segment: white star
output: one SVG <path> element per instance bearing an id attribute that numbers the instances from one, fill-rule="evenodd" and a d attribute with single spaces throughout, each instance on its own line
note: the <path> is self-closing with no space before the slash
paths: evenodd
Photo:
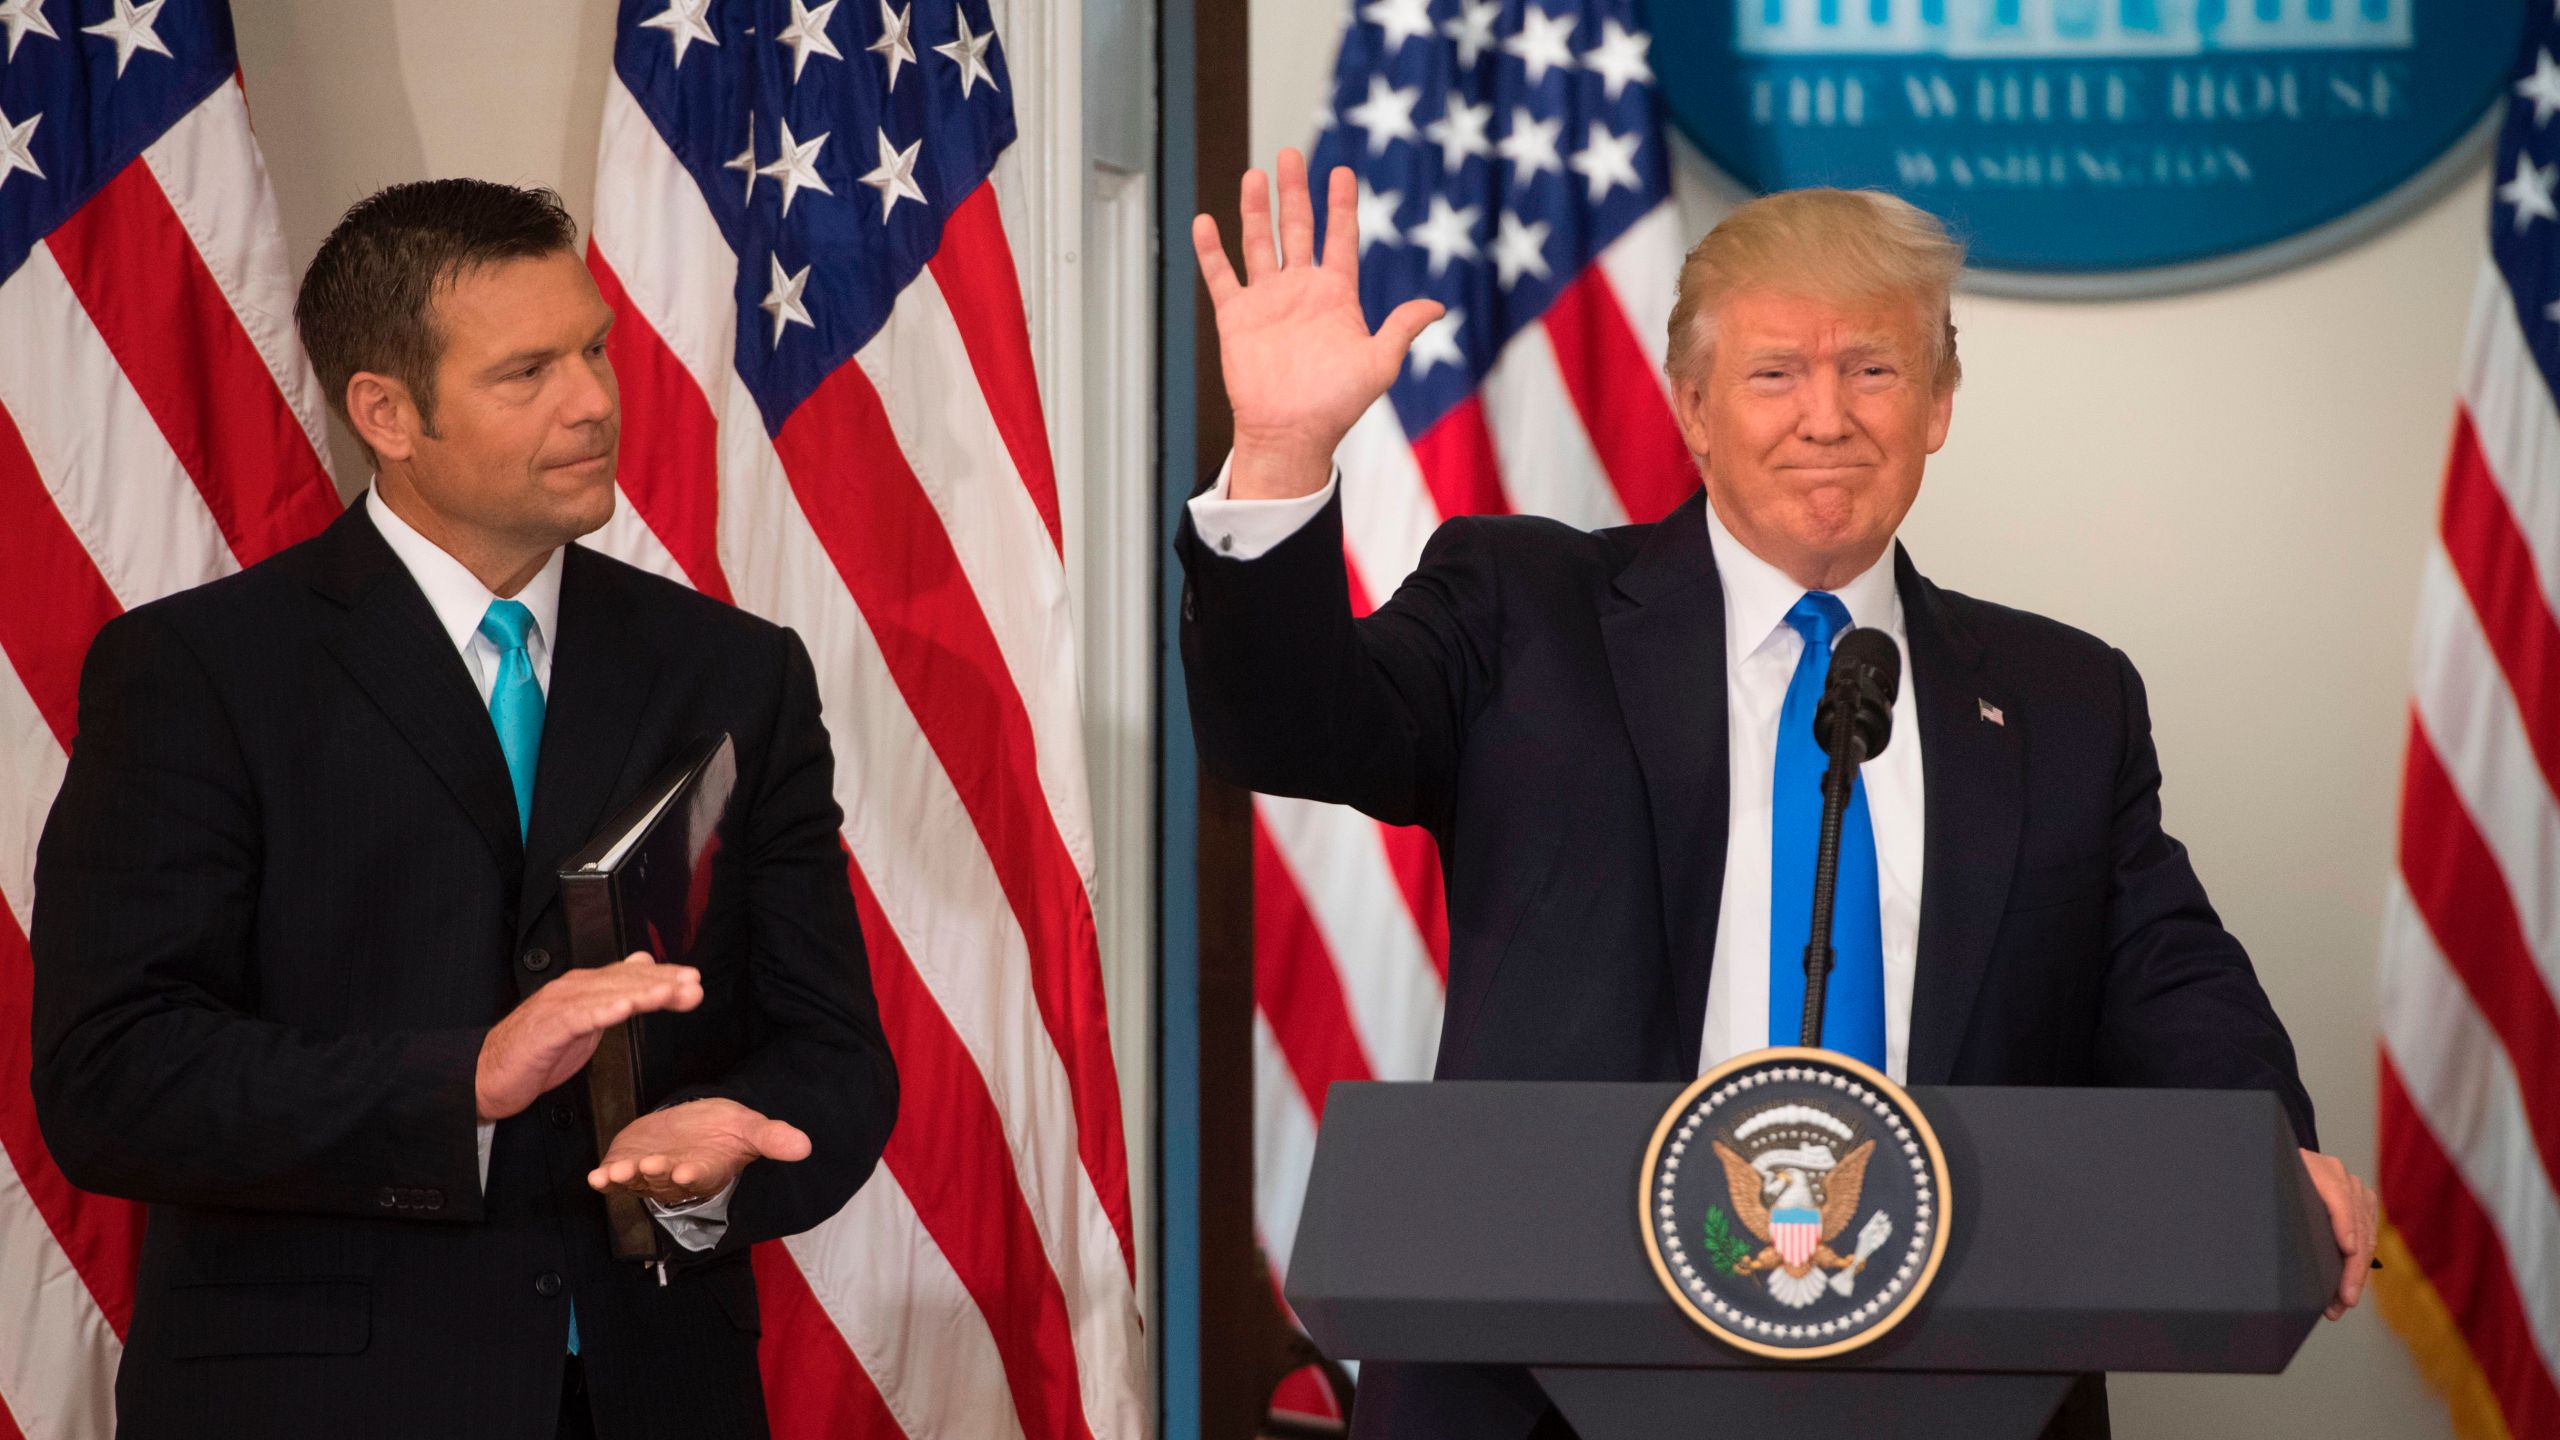
<path id="1" fill-rule="evenodd" d="M 1388 56 L 1396 54 L 1407 39 L 1424 38 L 1430 35 L 1434 28 L 1428 12 L 1429 0 L 1372 0 L 1360 11 L 1361 19 L 1382 27 Z"/>
<path id="2" fill-rule="evenodd" d="M 723 165 L 725 169 L 745 172 L 746 177 L 744 201 L 751 203 L 755 180 L 757 179 L 753 115 L 750 111 L 747 147 L 738 155 Z"/>
<path id="3" fill-rule="evenodd" d="M 1426 136 L 1441 147 L 1444 171 L 1456 172 L 1468 157 L 1488 155 L 1493 150 L 1487 132 L 1494 108 L 1490 101 L 1471 106 L 1453 90 L 1447 112 L 1424 129 Z"/>
<path id="4" fill-rule="evenodd" d="M 796 195 L 804 188 L 832 196 L 832 190 L 818 173 L 816 166 L 818 154 L 832 132 L 823 133 L 805 142 L 796 141 L 785 119 L 778 122 L 779 146 L 775 159 L 754 173 L 777 179 L 783 188 L 782 211 L 786 216 Z"/>
<path id="5" fill-rule="evenodd" d="M 1590 123 L 1587 145 L 1569 160 L 1570 168 L 1588 179 L 1590 204 L 1596 205 L 1605 200 L 1613 187 L 1621 186 L 1633 190 L 1641 189 L 1641 180 L 1633 162 L 1641 144 L 1640 134 L 1618 135 L 1596 120 Z"/>
<path id="6" fill-rule="evenodd" d="M 867 52 L 883 55 L 886 59 L 889 91 L 894 91 L 901 64 L 918 64 L 918 58 L 910 37 L 912 5 L 903 10 L 892 11 L 886 0 L 880 0 L 883 28 L 882 37 L 867 48 Z"/>
<path id="7" fill-rule="evenodd" d="M 0 25 L 7 29 L 7 58 L 13 59 L 24 35 L 31 32 L 44 37 L 60 39 L 42 13 L 43 0 L 0 0 Z"/>
<path id="8" fill-rule="evenodd" d="M 838 0 L 825 0 L 814 9 L 810 9 L 800 0 L 791 0 L 791 21 L 775 38 L 776 43 L 791 47 L 794 52 L 793 78 L 796 83 L 812 53 L 841 60 L 843 56 L 826 32 Z"/>
<path id="9" fill-rule="evenodd" d="M 997 89 L 995 79 L 985 60 L 985 54 L 996 38 L 992 31 L 973 35 L 965 10 L 955 9 L 958 37 L 952 42 L 934 47 L 935 51 L 960 65 L 964 101 L 972 95 L 975 81 L 981 80 Z"/>
<path id="10" fill-rule="evenodd" d="M 1541 121 L 1527 107 L 1515 107 L 1509 132 L 1495 147 L 1500 156 L 1514 165 L 1516 183 L 1523 186 L 1530 184 L 1543 172 L 1563 173 L 1557 138 L 1563 123 L 1562 116 Z"/>
<path id="11" fill-rule="evenodd" d="M 1435 277 L 1443 273 L 1453 258 L 1476 259 L 1480 252 L 1473 232 L 1481 213 L 1480 207 L 1453 208 L 1445 195 L 1435 194 L 1430 197 L 1430 209 L 1425 221 L 1408 232 L 1408 238 L 1430 254 L 1429 272 Z"/>
<path id="12" fill-rule="evenodd" d="M 1384 75 L 1371 74 L 1367 99 L 1344 113 L 1344 120 L 1367 131 L 1369 154 L 1382 154 L 1394 139 L 1413 140 L 1417 133 L 1412 116 L 1421 94 L 1419 86 L 1399 90 L 1392 87 Z"/>
<path id="13" fill-rule="evenodd" d="M 1478 63 L 1483 53 L 1494 46 L 1497 26 L 1501 10 L 1501 0 L 1461 0 L 1460 13 L 1441 23 L 1441 33 L 1455 41 L 1460 67 L 1471 68 Z"/>
<path id="14" fill-rule="evenodd" d="M 1373 243 L 1403 244 L 1403 235 L 1396 219 L 1404 195 L 1398 191 L 1377 192 L 1363 179 L 1359 182 L 1357 212 L 1361 251 L 1364 256 Z"/>
<path id="15" fill-rule="evenodd" d="M 777 255 L 770 255 L 771 277 L 769 292 L 759 306 L 774 317 L 773 344 L 777 347 L 787 327 L 795 323 L 814 329 L 814 322 L 802 300 L 811 266 L 804 266 L 795 274 L 786 274 Z"/>
<path id="16" fill-rule="evenodd" d="M 922 145 L 921 138 L 902 151 L 895 148 L 883 128 L 878 133 L 879 166 L 860 179 L 880 192 L 882 201 L 881 217 L 885 224 L 899 199 L 925 203 L 927 199 L 912 177 Z"/>
<path id="17" fill-rule="evenodd" d="M 1580 63 L 1587 70 L 1605 77 L 1605 94 L 1610 101 L 1616 101 L 1627 84 L 1650 84 L 1655 77 L 1648 63 L 1650 36 L 1641 31 L 1629 32 L 1615 18 L 1603 20 L 1603 41 L 1584 55 Z"/>
<path id="18" fill-rule="evenodd" d="M 659 28 L 669 32 L 673 47 L 673 63 L 680 69 L 690 44 L 697 41 L 716 47 L 719 43 L 717 35 L 707 23 L 706 16 L 711 0 L 668 0 L 667 10 L 639 22 L 643 28 Z"/>
<path id="19" fill-rule="evenodd" d="M 2560 185 L 2560 166 L 2535 167 L 2529 156 L 2519 153 L 2515 176 L 2498 189 L 2498 198 L 2516 207 L 2515 229 L 2520 233 L 2525 232 L 2535 218 L 2560 220 L 2560 208 L 2555 208 L 2554 195 L 2555 185 Z"/>
<path id="20" fill-rule="evenodd" d="M 134 54 L 143 49 L 173 59 L 172 53 L 153 28 L 157 17 L 167 0 L 145 0 L 139 7 L 130 0 L 114 0 L 116 14 L 112 19 L 84 28 L 81 32 L 113 40 L 117 48 L 117 76 L 121 77 Z"/>
<path id="21" fill-rule="evenodd" d="M 1456 338 L 1464 318 L 1463 310 L 1452 309 L 1419 332 L 1407 355 L 1416 379 L 1426 376 L 1434 366 L 1443 363 L 1463 368 L 1464 357 Z"/>
<path id="22" fill-rule="evenodd" d="M 4 185 L 12 172 L 23 170 L 41 180 L 46 177 L 31 154 L 31 136 L 43 117 L 41 111 L 20 122 L 11 122 L 4 112 L 0 112 L 0 185 Z"/>
<path id="23" fill-rule="evenodd" d="M 1547 221 L 1523 222 L 1513 213 L 1505 211 L 1498 218 L 1498 232 L 1493 251 L 1500 285 L 1512 288 L 1524 274 L 1547 280 L 1551 273 L 1543 252 L 1552 227 Z"/>
<path id="24" fill-rule="evenodd" d="M 2560 63 L 2556 63 L 2550 51 L 2546 48 L 2538 52 L 2535 73 L 2514 86 L 2516 94 L 2534 101 L 2536 128 L 2545 124 L 2556 110 L 2560 110 Z"/>
<path id="25" fill-rule="evenodd" d="M 1504 51 L 1521 59 L 1526 67 L 1528 83 L 1532 86 L 1540 84 L 1551 68 L 1571 69 L 1575 63 L 1571 47 L 1571 35 L 1576 23 L 1575 15 L 1551 16 L 1542 8 L 1533 5 L 1523 12 L 1520 32 L 1501 43 Z"/>

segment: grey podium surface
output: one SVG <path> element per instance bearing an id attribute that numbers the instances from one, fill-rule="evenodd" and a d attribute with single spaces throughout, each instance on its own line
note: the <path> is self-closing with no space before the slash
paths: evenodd
<path id="1" fill-rule="evenodd" d="M 2280 1105 L 2263 1092 L 1922 1088 L 1910 1092 L 1947 1152 L 1951 1224 L 1946 1258 L 1926 1299 L 1896 1330 L 1848 1356 L 1782 1365 L 1729 1348 L 1688 1321 L 1659 1284 L 1639 1233 L 1638 1172 L 1655 1124 L 1684 1087 L 1670 1084 L 1434 1082 L 1338 1084 L 1329 1096 L 1285 1292 L 1316 1342 L 1336 1359 L 1529 1365 L 1586 1437 L 1678 1432 L 1647 1422 L 1671 1406 L 1692 1416 L 1740 1403 L 1760 1422 L 1805 1415 L 1811 1434 L 1942 1434 L 1952 1405 L 1976 1435 L 2034 1434 L 2075 1373 L 2110 1370 L 2270 1373 L 2284 1369 L 2333 1294 L 2340 1261 Z"/>

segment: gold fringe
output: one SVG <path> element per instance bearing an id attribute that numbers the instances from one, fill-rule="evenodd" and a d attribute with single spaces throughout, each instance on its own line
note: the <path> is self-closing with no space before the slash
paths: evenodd
<path id="1" fill-rule="evenodd" d="M 2376 1252 L 2383 1266 L 2369 1281 L 2382 1314 L 2404 1341 L 2422 1375 L 2446 1403 L 2456 1435 L 2463 1440 L 2514 1440 L 2493 1392 L 2448 1309 L 2393 1225 L 2383 1225 Z"/>

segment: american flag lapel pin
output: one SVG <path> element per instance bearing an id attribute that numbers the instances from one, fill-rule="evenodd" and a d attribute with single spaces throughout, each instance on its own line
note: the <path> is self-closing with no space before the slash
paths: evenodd
<path id="1" fill-rule="evenodd" d="M 1977 701 L 1980 718 L 1984 721 L 2005 728 L 2005 718 L 2002 709 L 1979 697 Z"/>

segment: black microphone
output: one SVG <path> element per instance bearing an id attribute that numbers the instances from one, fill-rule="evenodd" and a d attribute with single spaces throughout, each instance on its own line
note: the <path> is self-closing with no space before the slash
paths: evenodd
<path id="1" fill-rule="evenodd" d="M 1890 739 L 1892 708 L 1900 686 L 1901 652 L 1889 634 L 1874 628 L 1851 628 L 1836 638 L 1822 696 L 1814 718 L 1815 738 L 1830 761 L 1825 773 L 1809 936 L 1804 954 L 1805 990 L 1800 1043 L 1809 1048 L 1820 1046 L 1827 979 L 1833 963 L 1831 936 L 1840 834 L 1859 765 L 1883 750 Z"/>
<path id="2" fill-rule="evenodd" d="M 1862 742 L 1862 760 L 1881 754 L 1890 738 L 1892 709 L 1898 693 L 1901 665 L 1900 653 L 1890 634 L 1875 628 L 1851 628 L 1836 640 L 1823 694 L 1814 715 L 1815 737 L 1825 754 L 1838 760 L 1840 719 L 1844 708 L 1854 721 L 1856 737 Z"/>

